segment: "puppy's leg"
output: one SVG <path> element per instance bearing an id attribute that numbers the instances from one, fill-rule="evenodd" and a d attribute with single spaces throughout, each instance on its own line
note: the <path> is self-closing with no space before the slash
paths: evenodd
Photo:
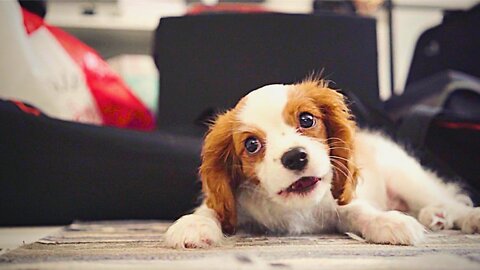
<path id="1" fill-rule="evenodd" d="M 410 214 L 417 217 L 422 224 L 431 230 L 436 230 L 458 228 L 467 233 L 472 233 L 479 232 L 480 224 L 480 208 L 473 208 L 471 201 L 466 195 L 462 194 L 459 187 L 453 184 L 447 184 L 435 174 L 423 168 L 414 158 L 410 156 L 398 146 L 389 145 L 382 150 L 389 151 L 381 154 L 386 157 L 380 161 L 380 167 L 383 171 L 382 175 L 386 175 L 386 186 L 390 193 L 394 193 L 405 201 L 408 206 Z"/>
<path id="2" fill-rule="evenodd" d="M 348 232 L 359 233 L 369 242 L 386 244 L 413 245 L 420 243 L 424 240 L 424 227 L 414 218 L 397 211 L 382 211 L 375 208 L 366 202 L 359 200 L 354 200 L 350 204 L 338 207 L 339 219 L 338 229 L 342 232 Z"/>
<path id="3" fill-rule="evenodd" d="M 165 234 L 165 242 L 168 247 L 177 248 L 206 248 L 220 244 L 224 238 L 220 223 L 217 218 L 215 212 L 204 204 L 203 204 L 192 214 L 186 215 L 177 220 L 175 223 L 170 226 Z"/>
<path id="4" fill-rule="evenodd" d="M 469 234 L 480 233 L 480 207 L 472 207 L 461 202 L 453 200 L 425 206 L 419 211 L 418 218 L 420 222 L 433 231 L 445 229 L 459 229 L 463 232 Z"/>

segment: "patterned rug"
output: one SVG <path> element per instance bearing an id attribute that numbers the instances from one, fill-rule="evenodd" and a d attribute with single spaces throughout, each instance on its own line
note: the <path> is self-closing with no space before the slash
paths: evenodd
<path id="1" fill-rule="evenodd" d="M 290 237 L 274 236 L 254 236 L 242 234 L 236 236 L 223 247 L 199 250 L 178 250 L 166 248 L 163 242 L 163 235 L 170 223 L 155 221 L 117 221 L 113 222 L 77 222 L 64 228 L 56 234 L 46 237 L 32 244 L 26 245 L 0 256 L 0 269 L 76 269 L 261 269 L 417 269 L 480 269 L 480 235 L 464 235 L 455 230 L 428 234 L 426 243 L 415 247 L 371 244 L 342 235 L 310 235 Z"/>

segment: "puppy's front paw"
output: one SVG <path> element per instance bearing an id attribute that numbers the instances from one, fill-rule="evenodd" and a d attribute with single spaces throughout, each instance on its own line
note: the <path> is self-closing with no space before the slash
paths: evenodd
<path id="1" fill-rule="evenodd" d="M 223 234 L 219 223 L 213 219 L 202 215 L 190 214 L 182 217 L 169 227 L 165 235 L 165 242 L 168 247 L 177 248 L 205 248 L 219 244 L 223 239 Z"/>
<path id="2" fill-rule="evenodd" d="M 440 206 L 428 206 L 421 209 L 419 213 L 418 218 L 419 222 L 432 231 L 436 231 L 449 229 L 453 228 L 453 221 L 449 217 L 446 210 Z"/>
<path id="3" fill-rule="evenodd" d="M 371 220 L 366 226 L 362 233 L 365 239 L 370 242 L 386 244 L 405 245 L 416 245 L 424 240 L 425 229 L 417 220 L 412 217 L 397 211 L 388 211 L 380 214 Z"/>
<path id="4" fill-rule="evenodd" d="M 467 215 L 464 219 L 463 223 L 461 227 L 462 232 L 469 234 L 480 233 L 480 207 L 476 207 L 478 208 L 473 208 Z"/>

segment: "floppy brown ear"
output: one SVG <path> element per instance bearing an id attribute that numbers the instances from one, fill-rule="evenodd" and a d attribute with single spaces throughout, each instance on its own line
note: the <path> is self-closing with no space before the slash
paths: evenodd
<path id="1" fill-rule="evenodd" d="M 354 145 L 354 139 L 356 127 L 353 117 L 345 102 L 344 96 L 340 93 L 327 87 L 323 81 L 319 80 L 313 80 L 300 84 L 309 92 L 309 96 L 313 97 L 323 115 L 322 120 L 327 130 L 328 142 L 330 149 L 330 158 L 334 172 L 333 174 L 332 193 L 338 204 L 343 205 L 349 203 L 354 195 L 354 190 L 356 185 L 357 169 L 353 161 Z"/>
<path id="2" fill-rule="evenodd" d="M 214 124 L 206 135 L 202 151 L 202 163 L 200 167 L 200 174 L 203 192 L 205 196 L 205 202 L 207 206 L 215 211 L 220 222 L 224 233 L 231 234 L 235 233 L 236 219 L 237 219 L 235 201 L 233 191 L 238 180 L 238 172 L 239 168 L 238 161 L 235 155 L 232 134 L 234 119 L 232 110 L 218 117 Z"/>

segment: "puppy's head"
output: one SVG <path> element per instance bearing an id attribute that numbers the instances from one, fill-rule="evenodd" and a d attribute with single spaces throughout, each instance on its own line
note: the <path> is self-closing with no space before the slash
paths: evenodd
<path id="1" fill-rule="evenodd" d="M 200 171 L 207 206 L 216 211 L 225 233 L 233 233 L 236 225 L 236 214 L 234 192 L 239 185 L 248 184 L 262 190 L 263 195 L 284 207 L 297 208 L 310 207 L 321 200 L 327 192 L 331 192 L 339 204 L 346 204 L 352 199 L 355 182 L 356 169 L 351 161 L 353 152 L 353 141 L 355 126 L 342 95 L 330 89 L 321 80 L 309 80 L 299 84 L 291 85 L 269 85 L 254 91 L 243 98 L 235 108 L 219 116 L 205 138 L 202 154 L 202 163 Z"/>

